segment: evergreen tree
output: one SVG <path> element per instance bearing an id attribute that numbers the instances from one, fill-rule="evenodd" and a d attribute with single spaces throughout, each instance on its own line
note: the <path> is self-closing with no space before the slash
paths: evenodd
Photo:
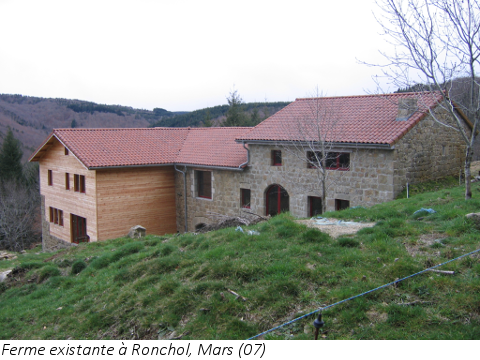
<path id="1" fill-rule="evenodd" d="M 17 181 L 22 179 L 22 166 L 21 161 L 23 154 L 20 147 L 20 142 L 14 137 L 13 133 L 9 127 L 8 132 L 3 142 L 2 147 L 0 151 L 0 180 L 13 180 Z"/>
<path id="2" fill-rule="evenodd" d="M 242 108 L 242 103 L 243 105 L 242 99 L 236 90 L 234 90 L 227 99 L 229 106 L 229 108 L 227 112 L 227 116 L 226 120 L 222 125 L 226 127 L 231 127 L 244 126 L 246 122 L 246 116 Z"/>
<path id="3" fill-rule="evenodd" d="M 76 119 L 73 119 L 71 123 L 71 128 L 76 128 L 77 126 L 77 124 Z"/>
<path id="4" fill-rule="evenodd" d="M 207 108 L 205 115 L 204 121 L 203 123 L 204 127 L 212 127 L 213 123 L 212 124 L 210 110 Z"/>
<path id="5" fill-rule="evenodd" d="M 255 105 L 252 112 L 250 121 L 249 126 L 255 126 L 261 122 L 261 120 L 259 114 L 258 109 L 256 105 L 255 103 Z"/>

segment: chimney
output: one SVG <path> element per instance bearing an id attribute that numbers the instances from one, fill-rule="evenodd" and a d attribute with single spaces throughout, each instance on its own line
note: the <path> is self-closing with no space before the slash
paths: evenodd
<path id="1" fill-rule="evenodd" d="M 400 98 L 398 104 L 398 109 L 396 121 L 407 121 L 416 110 L 418 109 L 417 104 L 417 99 L 415 98 Z"/>

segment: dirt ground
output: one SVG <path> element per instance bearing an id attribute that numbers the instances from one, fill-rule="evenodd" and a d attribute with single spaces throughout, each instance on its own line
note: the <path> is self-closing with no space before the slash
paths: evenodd
<path id="1" fill-rule="evenodd" d="M 317 224 L 315 220 L 310 219 L 308 220 L 297 220 L 298 223 L 304 224 L 308 227 L 316 228 L 323 232 L 328 233 L 331 237 L 336 238 L 345 235 L 349 235 L 357 233 L 360 229 L 368 227 L 373 227 L 376 223 L 358 223 L 345 225 L 329 225 Z M 327 220 L 334 222 L 338 222 L 338 219 L 330 218 Z"/>

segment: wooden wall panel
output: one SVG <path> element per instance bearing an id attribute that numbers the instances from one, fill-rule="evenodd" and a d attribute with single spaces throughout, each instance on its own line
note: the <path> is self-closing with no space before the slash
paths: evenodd
<path id="1" fill-rule="evenodd" d="M 176 223 L 174 172 L 173 166 L 151 167 L 97 170 L 97 195 L 98 217 L 98 240 L 104 240 L 127 235 L 131 226 L 140 225 L 146 228 L 147 234 L 162 235 L 166 233 L 173 233 L 177 232 Z"/>
<path id="2" fill-rule="evenodd" d="M 90 237 L 90 241 L 97 241 L 97 234 L 96 203 L 95 197 L 96 191 L 96 176 L 95 171 L 90 171 L 85 168 L 72 153 L 65 155 L 65 148 L 58 140 L 53 139 L 52 144 L 48 150 L 39 162 L 40 166 L 40 193 L 45 196 L 45 216 L 47 221 L 49 221 L 49 207 L 53 207 L 63 211 L 64 221 L 64 225 L 62 226 L 50 223 L 50 234 L 68 242 L 71 242 L 70 225 L 70 213 L 87 219 L 87 233 Z M 85 193 L 74 192 L 74 174 L 85 175 L 86 189 Z M 70 181 L 70 190 L 65 190 L 65 173 L 69 173 Z M 52 186 L 48 186 L 48 170 L 52 170 L 53 182 Z"/>

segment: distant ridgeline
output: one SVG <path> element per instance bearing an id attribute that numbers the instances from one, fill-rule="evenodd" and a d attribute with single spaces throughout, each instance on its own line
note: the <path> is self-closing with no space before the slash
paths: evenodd
<path id="1" fill-rule="evenodd" d="M 221 105 L 212 107 L 181 114 L 167 117 L 165 117 L 161 120 L 152 124 L 151 127 L 190 127 L 207 126 L 207 124 L 215 126 L 221 126 L 221 124 L 226 117 L 229 109 L 229 105 Z M 241 104 L 241 110 L 246 116 L 248 120 L 245 126 L 253 126 L 257 124 L 286 106 L 291 102 L 269 102 L 267 103 L 245 103 Z"/>
<path id="2" fill-rule="evenodd" d="M 86 102 L 76 101 L 75 103 L 67 105 L 67 107 L 77 113 L 81 113 L 84 112 L 92 114 L 95 112 L 112 113 L 121 116 L 129 115 L 133 115 L 140 116 L 144 118 L 149 122 L 156 121 L 164 117 L 169 117 L 186 113 L 187 112 L 171 112 L 161 108 L 154 108 L 153 111 L 139 109 L 135 109 L 131 107 L 122 106 L 118 105 L 108 105 L 98 104 L 91 102 Z"/>

